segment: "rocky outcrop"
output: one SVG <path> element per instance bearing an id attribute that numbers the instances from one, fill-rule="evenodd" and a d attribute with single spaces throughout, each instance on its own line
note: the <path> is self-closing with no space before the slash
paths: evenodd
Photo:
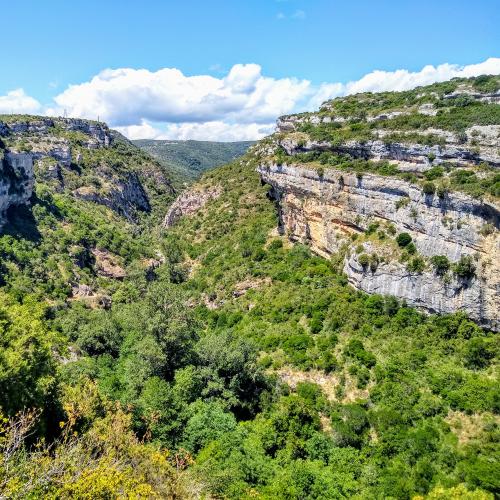
<path id="1" fill-rule="evenodd" d="M 28 203 L 32 195 L 35 178 L 34 180 L 33 162 L 32 158 L 29 154 L 5 152 L 0 160 L 0 228 L 5 224 L 7 210 L 12 206 L 20 205 Z"/>
<path id="2" fill-rule="evenodd" d="M 26 118 L 7 122 L 0 122 L 0 136 L 19 135 L 51 135 L 56 128 L 64 131 L 79 132 L 92 138 L 87 145 L 90 147 L 107 147 L 111 144 L 113 137 L 111 132 L 105 123 L 88 120 L 72 118 L 27 117 Z"/>
<path id="3" fill-rule="evenodd" d="M 104 192 L 90 186 L 83 186 L 73 191 L 73 194 L 80 199 L 97 203 L 108 207 L 131 221 L 135 220 L 135 212 L 139 210 L 147 212 L 151 210 L 148 198 L 136 173 L 129 173 L 121 179 L 113 180 L 112 187 Z"/>
<path id="4" fill-rule="evenodd" d="M 103 123 L 80 119 L 22 116 L 8 118 L 4 122 L 0 121 L 0 147 L 4 147 L 11 154 L 31 164 L 31 181 L 33 182 L 33 168 L 38 181 L 48 184 L 55 192 L 67 192 L 80 199 L 104 205 L 133 222 L 138 219 L 138 212 L 151 212 L 150 196 L 171 196 L 174 191 L 162 167 L 153 159 L 148 160 L 142 152 L 119 134 L 112 131 Z"/>
<path id="5" fill-rule="evenodd" d="M 194 214 L 204 206 L 205 206 L 208 201 L 218 198 L 222 192 L 222 188 L 219 186 L 214 186 L 202 190 L 198 189 L 187 190 L 178 197 L 171 206 L 166 215 L 164 221 L 163 226 L 167 228 L 172 226 L 183 216 Z"/>
<path id="6" fill-rule="evenodd" d="M 403 170 L 411 170 L 422 171 L 444 162 L 452 162 L 458 166 L 476 165 L 486 161 L 493 166 L 500 166 L 500 151 L 498 147 L 498 134 L 500 134 L 500 126 L 491 126 L 487 129 L 483 127 L 484 142 L 480 142 L 478 146 L 470 146 L 460 145 L 453 134 L 436 130 L 429 132 L 441 136 L 448 141 L 443 145 L 429 145 L 414 143 L 387 142 L 382 140 L 374 140 L 363 142 L 351 140 L 341 144 L 333 144 L 326 141 L 302 140 L 296 137 L 288 136 L 278 140 L 278 144 L 291 156 L 301 153 L 315 151 L 327 151 L 342 154 L 346 154 L 354 158 L 360 158 L 368 160 L 389 160 L 393 163 L 403 167 Z M 472 127 L 470 131 L 478 131 L 480 127 Z M 492 135 L 497 137 L 492 139 Z"/>
<path id="7" fill-rule="evenodd" d="M 332 169 L 321 172 L 296 165 L 263 164 L 258 169 L 263 181 L 271 185 L 273 195 L 279 202 L 281 229 L 293 240 L 306 243 L 318 254 L 327 257 L 340 251 L 345 252 L 344 269 L 351 284 L 366 292 L 394 295 L 428 311 L 444 313 L 462 310 L 479 323 L 493 329 L 499 329 L 500 287 L 499 231 L 500 213 L 496 205 L 458 193 L 449 193 L 444 198 L 424 194 L 420 187 L 400 179 L 376 175 L 347 173 Z M 450 273 L 445 277 L 436 275 L 429 261 L 433 255 L 446 256 L 452 264 L 466 254 L 475 259 L 476 275 L 465 280 Z M 425 268 L 409 272 L 407 263 L 400 260 L 401 252 L 394 240 L 394 235 L 403 232 L 410 234 L 415 245 L 417 254 L 423 258 Z M 376 265 L 370 267 L 358 260 L 360 254 L 376 255 Z M 370 239 L 365 236 L 371 226 L 384 232 L 384 239 Z"/>

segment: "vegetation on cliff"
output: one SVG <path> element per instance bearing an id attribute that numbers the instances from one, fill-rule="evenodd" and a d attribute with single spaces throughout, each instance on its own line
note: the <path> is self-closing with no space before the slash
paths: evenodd
<path id="1" fill-rule="evenodd" d="M 241 159 L 205 174 L 197 189 L 220 188 L 202 209 L 168 229 L 157 229 L 164 194 L 145 188 L 153 210 L 130 220 L 104 204 L 81 199 L 54 183 L 38 180 L 32 206 L 14 213 L 0 238 L 3 283 L 0 298 L 0 452 L 0 492 L 8 498 L 251 498 L 454 498 L 489 499 L 499 492 L 498 473 L 499 404 L 497 336 L 478 327 L 461 313 L 446 316 L 424 315 L 393 298 L 362 294 L 349 286 L 336 261 L 314 256 L 306 245 L 293 245 L 277 232 L 277 211 L 258 175 L 253 151 Z M 86 185 L 94 168 L 112 154 L 138 162 L 143 153 L 131 150 L 91 153 L 85 161 Z"/>

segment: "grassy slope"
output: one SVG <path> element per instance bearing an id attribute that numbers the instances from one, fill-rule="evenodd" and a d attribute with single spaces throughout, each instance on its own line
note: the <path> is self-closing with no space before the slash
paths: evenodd
<path id="1" fill-rule="evenodd" d="M 227 163 L 244 154 L 253 143 L 252 141 L 230 142 L 197 141 L 191 140 L 186 141 L 154 140 L 137 140 L 132 142 L 139 147 L 152 155 L 159 160 L 173 172 L 174 178 L 180 182 L 191 182 L 199 177 L 204 171 Z"/>

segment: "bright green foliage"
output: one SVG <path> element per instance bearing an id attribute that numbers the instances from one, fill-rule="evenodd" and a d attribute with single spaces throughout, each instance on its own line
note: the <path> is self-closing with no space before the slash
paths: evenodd
<path id="1" fill-rule="evenodd" d="M 18 411 L 27 407 L 44 406 L 49 402 L 55 390 L 56 382 L 56 367 L 53 357 L 54 351 L 57 347 L 57 338 L 54 332 L 49 329 L 46 320 L 46 306 L 30 297 L 25 297 L 25 304 L 20 304 L 14 299 L 0 291 L 0 408 L 5 414 L 13 415 Z"/>
<path id="2" fill-rule="evenodd" d="M 22 442 L 14 457 L 7 456 L 5 424 L 0 430 L 0 495 L 39 498 L 167 498 L 193 496 L 227 498 L 426 498 L 486 498 L 498 492 L 498 346 L 495 334 L 483 330 L 461 314 L 439 316 L 422 314 L 391 297 L 369 296 L 350 287 L 335 262 L 316 257 L 306 245 L 293 245 L 275 234 L 278 214 L 255 170 L 254 157 L 249 157 L 206 174 L 199 186 L 220 187 L 221 195 L 169 230 L 152 229 L 154 214 L 132 225 L 102 206 L 89 215 L 87 204 L 41 186 L 30 227 L 39 231 L 36 240 L 17 230 L 0 237 L 4 282 L 1 309 L 0 395 L 3 414 L 12 415 L 24 407 L 39 407 L 63 421 L 60 429 L 43 430 Z M 127 272 L 118 280 L 97 274 L 91 250 L 97 246 L 114 254 Z M 112 299 L 100 304 L 81 297 L 69 297 L 68 281 L 92 285 L 94 292 Z M 463 421 L 478 419 L 472 433 L 450 425 L 452 415 Z M 52 446 L 29 447 L 40 437 Z M 366 266 L 379 261 L 370 254 Z M 153 267 L 143 261 L 158 258 Z M 408 250 L 412 238 L 400 245 Z M 372 227 L 374 239 L 381 228 Z"/>

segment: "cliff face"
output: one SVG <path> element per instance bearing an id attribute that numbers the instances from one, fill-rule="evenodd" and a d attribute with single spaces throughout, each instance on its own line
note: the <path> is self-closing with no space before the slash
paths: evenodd
<path id="1" fill-rule="evenodd" d="M 317 253 L 326 257 L 346 249 L 343 268 L 351 284 L 369 293 L 394 295 L 429 311 L 442 313 L 463 310 L 473 319 L 492 328 L 498 329 L 500 274 L 499 260 L 495 257 L 500 247 L 498 231 L 483 235 L 486 226 L 498 228 L 500 214 L 496 207 L 459 193 L 448 195 L 444 201 L 435 196 L 427 196 L 418 188 L 407 182 L 374 175 L 366 175 L 360 178 L 353 174 L 328 171 L 321 176 L 316 171 L 297 166 L 259 166 L 262 179 L 273 187 L 273 194 L 279 202 L 282 230 L 293 240 L 308 244 Z M 389 232 L 410 234 L 419 254 L 428 258 L 437 255 L 446 256 L 451 263 L 456 263 L 465 255 L 473 256 L 477 273 L 473 277 L 465 279 L 450 274 L 448 279 L 437 274 L 430 265 L 418 272 L 408 270 L 406 262 L 400 262 L 398 245 L 389 240 Z M 374 223 L 378 230 L 387 233 L 381 240 L 373 238 L 360 239 Z M 359 257 L 364 254 L 377 256 L 377 266 L 362 265 Z M 405 205 L 398 208 L 399 200 L 410 200 Z"/>
<path id="2" fill-rule="evenodd" d="M 103 123 L 77 119 L 22 116 L 0 118 L 0 140 L 5 152 L 2 180 L 4 186 L 3 193 L 14 189 L 12 182 L 25 194 L 14 197 L 4 194 L 0 202 L 3 213 L 12 204 L 27 202 L 31 195 L 35 178 L 56 192 L 71 193 L 74 197 L 104 205 L 133 222 L 140 212 L 148 212 L 152 209 L 150 197 L 167 196 L 173 195 L 173 190 L 160 165 L 125 139 L 114 133 Z M 7 171 L 16 173 L 14 177 L 7 175 Z"/>
<path id="3" fill-rule="evenodd" d="M 272 186 L 271 193 L 278 202 L 281 230 L 293 240 L 308 244 L 314 252 L 326 257 L 339 253 L 343 259 L 343 270 L 353 286 L 366 292 L 395 296 L 430 312 L 447 313 L 463 310 L 478 323 L 495 330 L 499 330 L 500 289 L 498 167 L 500 163 L 500 124 L 496 92 L 486 95 L 455 91 L 455 98 L 466 94 L 471 107 L 466 111 L 443 107 L 453 99 L 443 94 L 438 100 L 429 92 L 431 103 L 421 104 L 427 94 L 424 86 L 416 106 L 404 106 L 379 113 L 384 101 L 406 101 L 396 95 L 375 101 L 377 112 L 354 119 L 339 112 L 346 109 L 346 102 L 331 101 L 323 106 L 320 112 L 284 117 L 279 120 L 277 133 L 258 147 L 259 171 L 262 181 Z M 465 126 L 462 131 L 420 127 L 410 131 L 407 122 L 405 132 L 392 133 L 400 126 L 379 124 L 411 115 L 410 123 L 426 123 L 427 117 L 438 117 L 445 126 L 453 113 L 460 117 Z M 362 96 L 356 101 L 347 97 L 349 113 L 363 111 L 367 98 L 372 105 L 377 95 Z M 406 242 L 397 238 L 405 232 Z"/>
<path id="4" fill-rule="evenodd" d="M 32 195 L 34 183 L 33 162 L 31 156 L 27 154 L 18 154 L 5 152 L 3 159 L 0 160 L 0 229 L 5 223 L 7 210 L 12 206 L 27 204 Z"/>

